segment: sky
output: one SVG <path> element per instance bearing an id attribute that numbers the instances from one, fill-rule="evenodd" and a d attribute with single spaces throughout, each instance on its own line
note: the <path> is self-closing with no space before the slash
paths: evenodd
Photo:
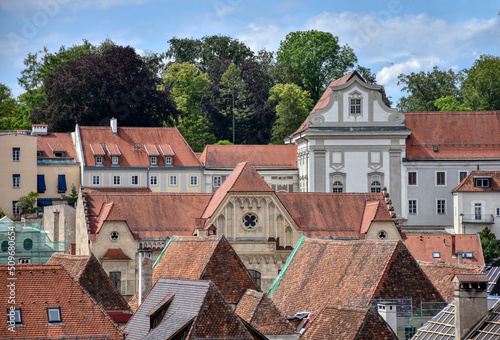
<path id="1" fill-rule="evenodd" d="M 264 48 L 269 51 L 276 51 L 289 32 L 311 30 L 327 31 L 338 37 L 341 45 L 349 45 L 357 55 L 359 65 L 370 68 L 376 75 L 378 84 L 383 85 L 395 104 L 404 93 L 398 83 L 398 74 L 433 70 L 434 65 L 443 70 L 452 69 L 458 71 L 470 67 L 481 54 L 500 56 L 500 0 L 392 0 L 385 1 L 369 0 L 348 1 L 330 0 L 273 1 L 251 0 L 189 0 L 185 1 L 157 0 L 0 0 L 0 82 L 10 87 L 15 97 L 24 92 L 17 80 L 25 67 L 23 61 L 30 54 L 46 48 L 55 53 L 63 45 L 68 47 L 86 40 L 96 45 L 108 38 L 121 45 L 134 47 L 138 53 L 150 52 L 166 52 L 169 38 L 197 38 L 215 34 L 228 35 L 245 43 L 255 52 Z"/>

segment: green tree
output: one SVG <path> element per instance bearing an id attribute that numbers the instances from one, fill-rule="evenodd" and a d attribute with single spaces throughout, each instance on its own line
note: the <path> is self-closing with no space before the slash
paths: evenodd
<path id="1" fill-rule="evenodd" d="M 358 65 L 357 69 L 360 74 L 363 78 L 368 84 L 377 85 L 376 76 L 375 74 L 371 72 L 371 69 L 363 67 L 359 65 Z M 382 99 L 387 106 L 390 107 L 392 106 L 391 96 L 387 96 L 384 86 L 382 86 L 379 90 L 382 96 Z"/>
<path id="2" fill-rule="evenodd" d="M 276 105 L 276 114 L 277 118 L 272 129 L 272 144 L 283 144 L 283 140 L 294 132 L 303 122 L 305 120 L 313 106 L 313 102 L 308 93 L 295 84 L 276 84 L 270 91 L 270 95 L 269 100 L 275 101 L 279 104 Z"/>
<path id="3" fill-rule="evenodd" d="M 480 237 L 481 245 L 482 246 L 484 259 L 486 264 L 496 266 L 500 266 L 500 244 L 495 235 L 490 229 L 487 225 L 482 231 L 478 233 Z"/>
<path id="4" fill-rule="evenodd" d="M 64 195 L 61 195 L 63 199 L 67 200 L 68 204 L 69 205 L 74 207 L 78 199 L 78 192 L 76 187 L 73 183 L 71 186 L 71 194 L 68 196 Z"/>
<path id="5" fill-rule="evenodd" d="M 462 87 L 462 94 L 464 98 L 464 104 L 474 110 L 500 110 L 500 57 L 497 57 L 489 55 L 481 55 L 480 58 L 475 61 L 472 67 L 463 71 L 465 78 Z"/>
<path id="6" fill-rule="evenodd" d="M 436 108 L 440 111 L 471 111 L 471 109 L 464 104 L 459 101 L 456 97 L 450 96 L 446 96 L 448 97 L 443 97 L 436 100 L 434 104 Z"/>
<path id="7" fill-rule="evenodd" d="M 459 92 L 460 76 L 451 70 L 445 71 L 438 70 L 438 67 L 434 67 L 432 72 L 426 72 L 412 73 L 408 75 L 402 73 L 398 77 L 398 85 L 404 84 L 402 90 L 410 94 L 406 97 L 402 97 L 397 105 L 398 109 L 403 112 L 424 111 L 439 111 L 435 104 L 437 99 L 450 96 L 455 97 L 459 97 Z"/>
<path id="8" fill-rule="evenodd" d="M 22 215 L 23 214 L 32 213 L 38 211 L 38 209 L 36 206 L 37 198 L 39 194 L 35 192 L 30 192 L 28 195 L 20 197 L 16 205 L 20 210 Z"/>
<path id="9" fill-rule="evenodd" d="M 287 35 L 284 41 L 281 41 L 277 54 L 277 60 L 289 66 L 299 86 L 310 93 L 313 100 L 317 101 L 320 97 L 325 89 L 331 81 L 344 75 L 348 70 L 353 68 L 358 59 L 352 49 L 348 45 L 340 46 L 337 37 L 328 32 L 311 30 L 309 31 L 302 31 L 292 32 Z"/>
<path id="10" fill-rule="evenodd" d="M 228 140 L 220 140 L 216 142 L 215 145 L 233 145 L 233 143 L 232 143 Z"/>
<path id="11" fill-rule="evenodd" d="M 29 110 L 27 106 L 22 102 L 12 97 L 12 93 L 10 88 L 3 84 L 0 84 L 0 130 L 8 130 L 27 129 L 31 128 L 31 124 L 28 119 L 29 114 Z"/>

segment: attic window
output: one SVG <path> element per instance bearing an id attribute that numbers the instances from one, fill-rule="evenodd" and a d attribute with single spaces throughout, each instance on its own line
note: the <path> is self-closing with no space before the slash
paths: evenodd
<path id="1" fill-rule="evenodd" d="M 150 165 L 155 166 L 157 165 L 157 157 L 150 157 Z"/>
<path id="2" fill-rule="evenodd" d="M 172 158 L 171 156 L 167 156 L 166 158 L 165 156 L 165 165 L 172 165 Z"/>
<path id="3" fill-rule="evenodd" d="M 113 231 L 112 233 L 111 231 L 110 238 L 113 241 L 117 241 L 119 237 L 119 233 L 115 231 Z"/>
<path id="4" fill-rule="evenodd" d="M 112 165 L 119 165 L 119 157 L 117 156 L 113 156 L 112 159 Z"/>
<path id="5" fill-rule="evenodd" d="M 473 253 L 471 252 L 467 252 L 463 253 L 463 258 L 473 258 Z"/>
<path id="6" fill-rule="evenodd" d="M 18 325 L 22 324 L 22 321 L 21 308 L 18 308 L 10 307 L 7 311 L 8 318 L 9 324 L 13 324 Z"/>
<path id="7" fill-rule="evenodd" d="M 168 294 L 165 299 L 156 306 L 146 315 L 150 317 L 150 331 L 157 327 L 161 322 L 167 311 L 173 299 L 175 294 L 173 293 Z"/>
<path id="8" fill-rule="evenodd" d="M 490 187 L 490 178 L 474 178 L 474 186 L 476 187 L 480 187 L 485 188 Z"/>
<path id="9" fill-rule="evenodd" d="M 97 165 L 101 165 L 103 164 L 103 160 L 102 156 L 96 156 L 95 159 L 95 164 Z"/>
<path id="10" fill-rule="evenodd" d="M 40 158 L 43 156 L 43 151 L 37 151 L 37 157 Z"/>
<path id="11" fill-rule="evenodd" d="M 433 252 L 433 255 L 432 253 L 433 258 L 440 258 L 440 252 Z"/>
<path id="12" fill-rule="evenodd" d="M 381 240 L 385 240 L 387 237 L 387 232 L 385 231 L 380 231 L 378 234 L 378 238 Z"/>
<path id="13" fill-rule="evenodd" d="M 64 157 L 65 155 L 64 151 L 54 151 L 54 156 L 57 157 Z"/>
<path id="14" fill-rule="evenodd" d="M 61 318 L 60 307 L 49 307 L 47 308 L 48 322 L 51 323 L 59 323 L 62 321 Z"/>

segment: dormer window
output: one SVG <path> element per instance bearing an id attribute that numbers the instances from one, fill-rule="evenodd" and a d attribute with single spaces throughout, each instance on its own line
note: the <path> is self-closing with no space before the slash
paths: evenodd
<path id="1" fill-rule="evenodd" d="M 172 165 L 172 158 L 171 156 L 167 156 L 166 158 L 165 156 L 165 165 Z"/>
<path id="2" fill-rule="evenodd" d="M 440 252 L 433 252 L 433 258 L 440 258 Z"/>
<path id="3" fill-rule="evenodd" d="M 61 318 L 60 307 L 49 307 L 47 308 L 48 322 L 51 323 L 59 323 L 63 320 Z"/>
<path id="4" fill-rule="evenodd" d="M 43 157 L 43 151 L 37 151 L 37 158 L 39 158 Z"/>
<path id="5" fill-rule="evenodd" d="M 157 157 L 150 157 L 150 165 L 152 166 L 156 166 L 157 164 Z"/>
<path id="6" fill-rule="evenodd" d="M 57 157 L 64 157 L 65 155 L 64 151 L 54 151 L 54 156 Z"/>
<path id="7" fill-rule="evenodd" d="M 103 157 L 101 156 L 96 156 L 95 159 L 95 164 L 99 166 L 99 165 L 103 165 Z"/>
<path id="8" fill-rule="evenodd" d="M 475 177 L 474 180 L 474 186 L 477 187 L 482 188 L 486 188 L 490 187 L 490 178 L 488 177 Z"/>
<path id="9" fill-rule="evenodd" d="M 9 325 L 21 325 L 22 323 L 22 321 L 21 308 L 10 307 L 7 311 L 9 323 Z"/>
<path id="10" fill-rule="evenodd" d="M 166 296 L 164 300 L 150 311 L 147 315 L 150 319 L 150 331 L 157 327 L 162 321 L 175 295 L 174 293 L 171 293 Z"/>
<path id="11" fill-rule="evenodd" d="M 119 157 L 117 156 L 113 156 L 111 160 L 112 160 L 112 165 L 119 165 Z"/>

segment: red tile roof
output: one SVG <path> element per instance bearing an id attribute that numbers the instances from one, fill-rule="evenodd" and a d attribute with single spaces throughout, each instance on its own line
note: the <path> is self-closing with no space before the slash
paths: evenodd
<path id="1" fill-rule="evenodd" d="M 76 153 L 70 133 L 50 133 L 46 135 L 37 135 L 37 151 L 42 151 L 42 158 L 59 158 L 57 159 L 71 158 L 78 162 Z M 64 151 L 64 157 L 57 157 L 54 155 L 54 151 Z"/>
<path id="2" fill-rule="evenodd" d="M 108 248 L 106 252 L 101 258 L 101 260 L 130 260 L 130 257 L 129 257 L 125 254 L 121 248 Z"/>
<path id="3" fill-rule="evenodd" d="M 411 138 L 406 140 L 406 146 L 407 158 L 412 159 L 467 159 L 500 158 L 500 111 L 481 111 L 477 112 L 413 112 L 405 113 L 405 126 L 412 130 Z M 434 152 L 434 147 L 437 147 L 437 152 Z"/>
<path id="4" fill-rule="evenodd" d="M 454 192 L 500 192 L 500 171 L 472 171 L 459 185 L 452 190 Z M 489 178 L 490 182 L 490 187 L 475 187 L 475 178 Z"/>
<path id="5" fill-rule="evenodd" d="M 200 159 L 207 169 L 215 168 L 218 169 L 232 169 L 242 162 L 249 162 L 255 168 L 284 168 L 297 169 L 297 145 L 207 145 L 200 157 Z"/>
<path id="6" fill-rule="evenodd" d="M 100 214 L 102 208 L 107 206 L 112 202 L 113 207 L 117 207 L 132 232 L 137 234 L 138 237 L 164 237 L 176 235 L 179 236 L 189 236 L 193 234 L 195 223 L 195 219 L 201 215 L 212 196 L 211 194 L 169 193 L 129 193 L 119 192 L 97 193 L 90 192 L 86 196 L 88 210 L 87 212 L 91 225 L 91 233 L 94 234 L 99 230 L 99 226 L 105 221 L 105 214 Z"/>
<path id="7" fill-rule="evenodd" d="M 301 339 L 309 340 L 326 339 L 339 339 L 348 340 L 367 339 L 380 340 L 399 339 L 393 331 L 380 315 L 374 307 L 353 307 L 330 304 L 327 304 L 316 317 L 312 323 L 301 337 Z"/>
<path id="8" fill-rule="evenodd" d="M 318 313 L 327 302 L 346 305 L 349 299 L 412 298 L 414 307 L 418 306 L 421 301 L 443 301 L 439 293 L 424 274 L 403 244 L 397 241 L 370 241 L 364 240 L 346 241 L 306 238 L 297 250 L 287 269 L 282 272 L 279 283 L 271 288 L 270 292 L 274 291 L 272 298 L 276 305 L 285 315 L 290 316 L 301 311 L 311 311 Z"/>
<path id="9" fill-rule="evenodd" d="M 173 161 L 173 166 L 190 166 L 199 167 L 201 164 L 190 147 L 176 128 L 157 128 L 151 127 L 147 128 L 135 127 L 118 127 L 118 135 L 113 135 L 110 127 L 98 127 L 80 126 L 80 134 L 82 142 L 82 147 L 86 166 L 95 166 L 94 154 L 92 148 L 96 152 L 100 145 L 115 145 L 121 152 L 120 161 L 120 166 L 131 166 L 146 167 L 150 165 L 148 154 L 158 156 L 160 155 L 159 146 L 169 145 L 175 154 Z M 104 157 L 103 163 L 106 167 L 111 165 L 111 161 L 108 157 Z M 165 166 L 164 161 L 162 157 L 158 157 L 158 166 Z M 164 150 L 167 154 L 171 151 Z"/>
<path id="10" fill-rule="evenodd" d="M 408 249 L 416 260 L 431 262 L 458 263 L 457 252 L 472 252 L 474 258 L 463 258 L 463 263 L 479 265 L 485 265 L 480 239 L 477 234 L 468 234 L 456 235 L 444 234 L 438 235 L 434 234 L 426 235 L 407 235 L 407 236 L 405 244 Z M 438 258 L 433 256 L 437 251 L 441 257 Z"/>
<path id="11" fill-rule="evenodd" d="M 58 265 L 26 265 L 16 264 L 14 277 L 8 275 L 7 265 L 0 265 L 0 284 L 6 288 L 11 281 L 7 278 L 15 277 L 15 307 L 21 308 L 22 326 L 15 327 L 15 333 L 10 332 L 6 326 L 0 327 L 0 338 L 52 338 L 81 336 L 106 336 L 110 339 L 124 339 L 123 333 L 99 305 L 79 283 L 73 279 L 68 272 Z M 59 307 L 62 323 L 49 324 L 47 317 L 47 307 Z M 0 289 L 0 296 L 3 306 L 7 308 L 9 289 Z"/>
<path id="12" fill-rule="evenodd" d="M 253 281 L 248 271 L 234 250 L 224 236 L 210 237 L 176 237 L 172 238 L 162 253 L 160 260 L 155 265 L 153 271 L 153 286 L 159 278 L 170 278 L 200 280 L 211 280 L 219 290 L 227 302 L 231 304 L 236 304 L 247 289 L 259 290 Z"/>
<path id="13" fill-rule="evenodd" d="M 420 266 L 424 272 L 438 290 L 447 303 L 453 301 L 454 297 L 454 286 L 452 280 L 456 274 L 480 274 L 483 266 L 467 264 L 458 264 L 427 262 L 419 262 Z"/>
<path id="14" fill-rule="evenodd" d="M 295 330 L 277 308 L 272 301 L 264 293 L 253 290 L 247 290 L 240 300 L 235 311 L 236 314 L 259 331 L 261 333 L 267 335 L 277 335 L 296 334 Z"/>

